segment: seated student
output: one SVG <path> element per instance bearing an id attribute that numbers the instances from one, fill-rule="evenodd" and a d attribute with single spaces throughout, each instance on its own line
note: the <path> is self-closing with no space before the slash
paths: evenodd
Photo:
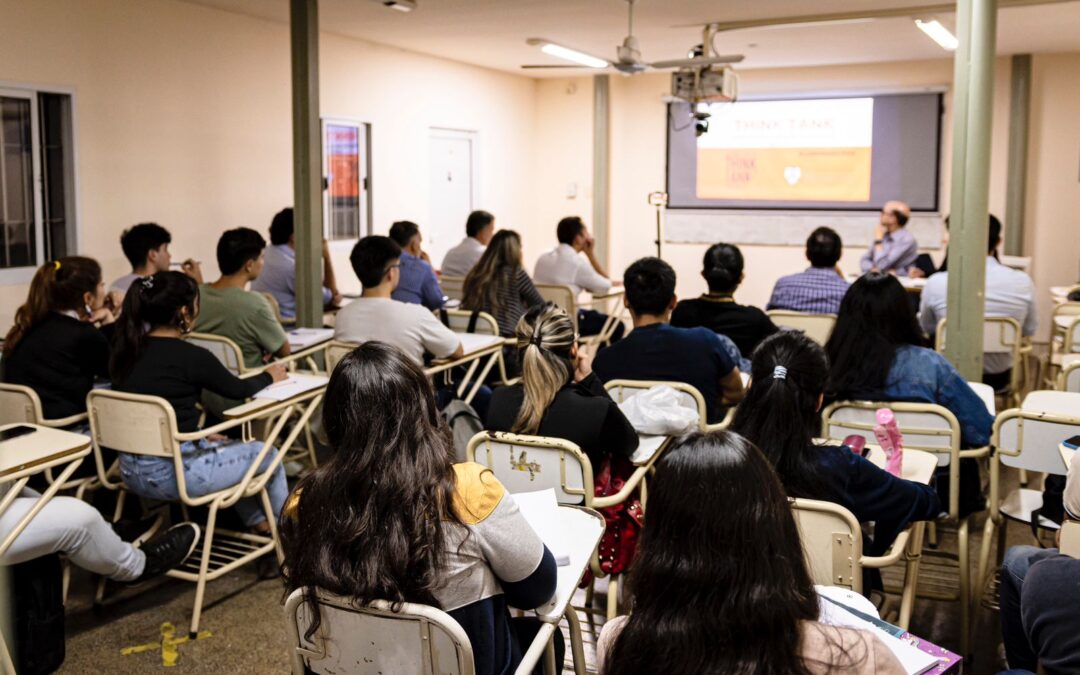
<path id="1" fill-rule="evenodd" d="M 17 311 L 14 322 L 5 339 L 2 363 L 4 382 L 30 387 L 38 394 L 46 419 L 58 419 L 86 412 L 86 397 L 93 387 L 95 378 L 108 378 L 109 339 L 98 326 L 108 326 L 114 322 L 114 297 L 106 294 L 100 265 L 91 258 L 71 256 L 46 263 L 36 271 L 31 283 L 27 300 Z"/>
<path id="2" fill-rule="evenodd" d="M 943 222 L 944 227 L 942 233 L 942 248 L 944 252 L 941 264 L 937 266 L 930 254 L 924 253 L 919 254 L 914 262 L 908 271 L 908 276 L 912 278 L 927 278 L 938 272 L 945 272 L 948 268 L 948 259 L 949 225 L 950 219 L 947 215 Z"/>
<path id="3" fill-rule="evenodd" d="M 224 232 L 217 245 L 217 261 L 222 275 L 216 282 L 200 285 L 200 310 L 194 326 L 195 331 L 223 336 L 233 340 L 242 350 L 245 368 L 258 368 L 271 358 L 288 356 L 291 350 L 288 338 L 266 298 L 258 293 L 246 290 L 247 285 L 259 277 L 264 267 L 266 241 L 255 231 L 248 228 L 238 228 Z"/>
<path id="4" fill-rule="evenodd" d="M 595 255 L 595 241 L 579 216 L 565 217 L 558 223 L 556 232 L 559 243 L 555 249 L 541 255 L 536 262 L 533 277 L 536 284 L 568 285 L 577 297 L 584 289 L 593 294 L 603 294 L 611 289 L 612 283 Z M 597 335 L 602 329 L 609 316 L 593 309 L 578 309 L 578 333 L 584 336 Z M 619 321 L 611 340 L 617 341 L 624 333 L 624 325 Z M 584 259 L 579 253 L 585 253 Z"/>
<path id="5" fill-rule="evenodd" d="M 767 460 L 750 442 L 731 432 L 693 433 L 664 454 L 649 485 L 648 516 L 628 585 L 634 597 L 633 612 L 604 624 L 596 646 L 600 674 L 661 673 L 668 675 L 697 675 L 703 673 L 903 674 L 903 665 L 873 633 L 819 623 L 819 599 L 807 569 L 798 530 L 783 489 Z"/>
<path id="6" fill-rule="evenodd" d="M 995 216 L 990 215 L 988 229 L 988 249 L 985 273 L 985 306 L 984 313 L 986 317 L 1010 317 L 1018 321 L 1023 336 L 1033 336 L 1038 327 L 1034 282 L 1026 273 L 1008 267 L 999 262 L 997 250 L 1001 242 L 1002 225 Z M 947 295 L 949 273 L 945 271 L 934 274 L 929 278 L 921 294 L 919 316 L 921 326 L 927 334 L 934 335 L 941 319 L 946 317 Z M 1006 389 L 1011 382 L 1012 356 L 1007 353 L 986 353 L 983 358 L 983 382 L 998 390 Z"/>
<path id="7" fill-rule="evenodd" d="M 825 390 L 831 399 L 922 402 L 938 404 L 950 410 L 960 423 L 963 446 L 971 449 L 988 445 L 994 419 L 982 401 L 948 360 L 933 350 L 923 347 L 923 337 L 903 286 L 893 275 L 873 271 L 861 277 L 853 284 L 842 302 L 835 326 L 826 347 L 830 365 L 829 379 Z M 959 500 L 961 517 L 984 508 L 975 459 L 961 459 L 960 493 Z M 943 505 L 949 504 L 947 474 L 937 478 L 937 489 Z"/>
<path id="8" fill-rule="evenodd" d="M 935 519 L 943 510 L 934 488 L 896 477 L 842 445 L 817 445 L 814 440 L 820 433 L 824 388 L 829 369 L 824 349 L 801 332 L 783 331 L 763 341 L 754 355 L 751 382 L 746 396 L 737 409 L 731 428 L 760 448 L 774 467 L 789 496 L 835 502 L 851 511 L 860 522 L 875 522 L 873 541 L 867 552 L 871 556 L 883 555 L 899 533 L 913 521 Z"/>
<path id="9" fill-rule="evenodd" d="M 719 335 L 707 327 L 679 328 L 668 324 L 677 299 L 675 293 L 676 278 L 674 270 L 665 262 L 657 258 L 649 257 L 635 261 L 624 273 L 625 305 L 629 308 L 634 328 L 623 340 L 599 352 L 592 369 L 603 382 L 619 379 L 676 381 L 691 385 L 698 389 L 706 401 L 709 423 L 719 422 L 723 415 L 722 407 L 737 404 L 743 397 L 743 387 L 737 363 L 730 355 Z"/>
<path id="10" fill-rule="evenodd" d="M 520 235 L 512 230 L 501 230 L 494 235 L 480 260 L 469 273 L 464 281 L 462 309 L 481 311 L 491 313 L 498 323 L 500 335 L 513 338 L 517 323 L 527 309 L 545 303 L 523 266 Z"/>
<path id="11" fill-rule="evenodd" d="M 269 293 L 277 300 L 281 316 L 287 320 L 296 317 L 296 296 L 295 292 L 296 260 L 294 225 L 294 213 L 292 208 L 286 208 L 275 214 L 269 229 L 271 246 L 266 252 L 263 271 L 251 284 L 251 290 L 260 293 Z M 322 299 L 325 307 L 334 307 L 341 303 L 342 297 L 338 291 L 332 263 L 327 242 L 323 239 L 322 248 L 323 275 Z"/>
<path id="12" fill-rule="evenodd" d="M 274 382 L 283 380 L 286 376 L 283 364 L 274 364 L 258 375 L 244 379 L 236 378 L 209 351 L 184 341 L 181 337 L 190 331 L 199 314 L 198 286 L 191 278 L 176 272 L 161 272 L 134 283 L 125 299 L 124 310 L 113 345 L 110 367 L 114 390 L 163 397 L 174 409 L 179 433 L 197 432 L 200 414 L 196 406 L 204 389 L 228 399 L 245 399 Z M 196 497 L 235 485 L 244 475 L 263 446 L 261 441 L 244 442 L 211 438 L 181 444 L 184 461 L 184 475 L 188 494 Z M 121 453 L 120 470 L 123 481 L 130 490 L 146 498 L 173 501 L 179 498 L 173 458 Z M 236 509 L 247 526 L 258 532 L 269 531 L 259 495 L 239 500 Z M 266 487 L 274 513 L 279 515 L 288 492 L 284 471 L 279 464 Z M 272 461 L 275 453 L 271 449 L 260 466 L 262 472 Z"/>
<path id="13" fill-rule="evenodd" d="M 860 260 L 861 269 L 864 274 L 871 271 L 889 273 L 905 277 L 918 256 L 918 244 L 913 235 L 905 227 L 910 218 L 910 208 L 906 203 L 899 201 L 889 201 L 883 206 L 879 224 L 875 229 L 873 244 Z"/>
<path id="14" fill-rule="evenodd" d="M 401 248 L 399 283 L 393 293 L 393 300 L 422 305 L 432 310 L 441 308 L 444 304 L 444 295 L 431 264 L 428 256 L 421 248 L 422 238 L 419 228 L 415 223 L 408 221 L 396 221 L 390 228 L 389 235 Z"/>
<path id="15" fill-rule="evenodd" d="M 512 497 L 488 469 L 476 463 L 452 464 L 453 451 L 429 381 L 419 366 L 397 349 L 379 342 L 367 342 L 345 357 L 331 374 L 322 417 L 333 452 L 330 459 L 299 481 L 281 524 L 286 589 L 316 587 L 363 604 L 376 600 L 421 603 L 442 609 L 460 624 L 471 642 L 477 675 L 513 673 L 541 625 L 535 617 L 510 618 L 509 606 L 532 610 L 550 600 L 556 588 L 557 570 L 554 557 L 521 514 Z M 556 630 L 556 663 L 562 664 L 562 639 Z M 321 618 L 315 605 L 309 608 L 316 623 Z"/>
<path id="16" fill-rule="evenodd" d="M 171 235 L 166 229 L 155 223 L 141 223 L 125 231 L 121 236 L 121 246 L 125 256 L 131 264 L 132 272 L 117 279 L 109 289 L 124 294 L 136 279 L 159 272 L 170 271 L 171 257 L 168 247 L 171 242 Z M 182 271 L 200 283 L 203 281 L 200 264 L 189 258 L 181 266 Z"/>
<path id="17" fill-rule="evenodd" d="M 1077 621 L 1077 608 L 1080 604 L 1080 559 L 1062 552 L 1058 549 L 1019 545 L 1011 547 L 1005 555 L 1000 574 L 1000 617 L 1006 657 L 1010 669 L 1059 675 L 1080 673 L 1080 628 Z M 1080 461 L 1073 457 L 1069 463 L 1063 498 L 1065 520 L 1080 521 Z M 1057 534 L 1060 543 L 1060 529 Z"/>
<path id="18" fill-rule="evenodd" d="M 745 276 L 743 255 L 736 245 L 720 243 L 709 247 L 704 257 L 702 275 L 708 283 L 709 292 L 696 299 L 684 300 L 678 304 L 671 316 L 671 325 L 685 328 L 703 326 L 732 339 L 744 357 L 749 358 L 761 340 L 779 330 L 763 311 L 756 307 L 737 304 L 733 295 Z"/>
<path id="19" fill-rule="evenodd" d="M 842 253 L 842 242 L 840 236 L 833 230 L 827 227 L 819 227 L 812 232 L 806 242 L 806 256 L 812 265 L 804 271 L 781 277 L 775 285 L 766 308 L 818 314 L 836 314 L 849 285 L 837 265 Z"/>
<path id="20" fill-rule="evenodd" d="M 629 457 L 638 446 L 639 439 L 634 429 L 592 371 L 589 357 L 580 351 L 572 323 L 564 310 L 551 303 L 529 309 L 518 323 L 516 341 L 522 367 L 522 383 L 498 388 L 493 395 L 486 425 L 488 430 L 566 439 L 578 445 L 588 457 L 596 476 L 606 456 Z"/>
<path id="21" fill-rule="evenodd" d="M 457 245 L 449 250 L 444 257 L 440 271 L 443 276 L 448 277 L 464 278 L 479 260 L 495 232 L 495 217 L 487 211 L 477 210 L 469 214 L 466 224 L 466 237 Z"/>

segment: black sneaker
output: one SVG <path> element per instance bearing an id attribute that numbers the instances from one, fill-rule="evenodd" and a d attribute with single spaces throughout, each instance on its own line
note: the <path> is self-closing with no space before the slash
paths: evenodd
<path id="1" fill-rule="evenodd" d="M 170 528 L 162 534 L 146 542 L 141 548 L 146 556 L 144 572 L 131 583 L 139 583 L 160 575 L 182 564 L 193 552 L 200 538 L 200 528 L 195 523 L 181 523 Z"/>
<path id="2" fill-rule="evenodd" d="M 147 541 L 156 534 L 163 522 L 163 517 L 160 514 L 137 520 L 123 520 L 112 524 L 112 528 L 122 541 L 138 546 Z"/>

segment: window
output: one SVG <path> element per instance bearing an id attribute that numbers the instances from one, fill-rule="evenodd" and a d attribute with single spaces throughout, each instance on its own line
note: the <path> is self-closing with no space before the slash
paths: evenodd
<path id="1" fill-rule="evenodd" d="M 355 240 L 370 233 L 371 207 L 369 187 L 370 163 L 367 151 L 370 125 L 345 121 L 323 120 L 324 199 L 324 229 L 327 240 Z"/>
<path id="2" fill-rule="evenodd" d="M 0 282 L 15 283 L 26 280 L 34 268 L 49 260 L 64 256 L 75 250 L 75 236 L 71 128 L 71 96 L 60 94 L 0 88 Z"/>

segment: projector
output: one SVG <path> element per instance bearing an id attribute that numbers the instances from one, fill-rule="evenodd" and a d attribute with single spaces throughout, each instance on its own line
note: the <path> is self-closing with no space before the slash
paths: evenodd
<path id="1" fill-rule="evenodd" d="M 738 92 L 738 76 L 731 67 L 678 70 L 672 74 L 672 86 L 671 93 L 674 98 L 694 104 L 703 102 L 707 103 L 718 102 L 731 102 L 736 100 Z"/>

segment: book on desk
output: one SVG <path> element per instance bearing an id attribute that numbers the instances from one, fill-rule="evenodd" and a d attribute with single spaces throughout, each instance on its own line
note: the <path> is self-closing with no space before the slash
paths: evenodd
<path id="1" fill-rule="evenodd" d="M 291 373 L 286 379 L 276 382 L 255 393 L 252 398 L 257 399 L 276 401 L 284 401 L 326 385 L 328 381 L 327 376 L 296 373 Z"/>
<path id="2" fill-rule="evenodd" d="M 301 350 L 333 339 L 334 333 L 334 329 L 330 328 L 297 328 L 288 331 L 287 336 L 290 347 L 294 350 Z"/>

